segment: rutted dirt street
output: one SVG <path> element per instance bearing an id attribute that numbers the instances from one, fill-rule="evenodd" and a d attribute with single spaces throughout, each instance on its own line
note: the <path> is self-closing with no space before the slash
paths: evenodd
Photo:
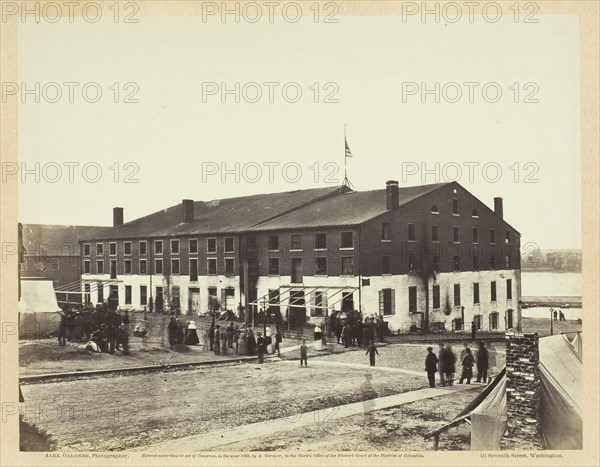
<path id="1" fill-rule="evenodd" d="M 301 367 L 273 362 L 262 365 L 250 364 L 235 364 L 184 371 L 118 376 L 22 386 L 25 402 L 23 409 L 25 418 L 48 432 L 56 443 L 58 450 L 119 450 L 265 420 L 289 416 L 307 411 L 423 388 L 426 384 L 423 377 L 390 373 L 367 369 Z M 366 375 L 373 375 L 365 388 Z"/>

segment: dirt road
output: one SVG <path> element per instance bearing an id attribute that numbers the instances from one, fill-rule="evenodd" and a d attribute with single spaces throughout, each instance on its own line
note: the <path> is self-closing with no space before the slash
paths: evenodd
<path id="1" fill-rule="evenodd" d="M 119 376 L 23 386 L 25 418 L 48 432 L 56 442 L 58 450 L 120 450 L 200 433 L 204 433 L 239 425 L 288 416 L 312 410 L 394 394 L 425 387 L 425 378 L 416 376 L 385 372 L 374 369 L 354 369 L 330 367 L 301 368 L 293 364 L 272 362 L 262 365 L 236 364 L 185 371 Z"/>

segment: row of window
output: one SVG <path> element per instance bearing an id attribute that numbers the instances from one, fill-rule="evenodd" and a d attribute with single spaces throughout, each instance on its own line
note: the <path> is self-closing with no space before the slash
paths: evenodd
<path id="1" fill-rule="evenodd" d="M 381 262 L 382 268 L 382 275 L 391 274 L 391 256 L 384 255 Z M 408 255 L 407 259 L 408 261 L 408 268 L 409 272 L 416 272 L 417 264 L 417 255 Z M 438 272 L 440 268 L 439 256 L 435 255 L 431 255 L 431 264 L 434 271 Z M 456 254 L 453 258 L 453 271 L 461 271 L 461 257 Z M 476 255 L 472 256 L 471 269 L 477 271 L 480 269 L 479 262 L 479 256 Z M 497 261 L 495 255 L 490 255 L 490 269 L 493 270 L 497 268 Z M 506 255 L 504 267 L 507 269 L 512 269 L 512 261 L 510 255 Z"/>
<path id="2" fill-rule="evenodd" d="M 381 290 L 379 300 L 380 310 L 380 314 L 387 315 L 395 314 L 395 289 L 387 288 Z M 410 313 L 417 313 L 417 286 L 408 286 L 408 309 Z M 441 310 L 440 291 L 440 285 L 433 285 L 432 306 L 433 310 Z M 461 289 L 460 284 L 454 284 L 453 299 L 454 306 L 461 306 Z M 473 283 L 473 304 L 476 305 L 480 304 L 480 290 L 479 283 Z M 497 302 L 497 285 L 496 281 L 490 281 L 490 302 Z M 506 279 L 506 300 L 512 300 L 512 279 Z"/>
<path id="3" fill-rule="evenodd" d="M 440 309 L 440 285 L 433 285 L 433 309 L 435 310 Z M 453 302 L 454 306 L 461 306 L 461 289 L 460 284 L 454 284 L 453 291 Z M 480 304 L 480 283 L 473 283 L 473 304 Z M 497 302 L 497 285 L 496 281 L 490 281 L 490 302 Z M 506 300 L 512 300 L 512 279 L 506 279 Z M 411 303 L 409 307 L 409 311 L 416 312 L 416 287 L 414 287 L 415 291 L 415 299 L 414 303 Z"/>
<path id="4" fill-rule="evenodd" d="M 352 230 L 345 232 L 341 232 L 340 245 L 341 249 L 354 249 L 354 238 Z M 327 234 L 325 233 L 316 233 L 314 236 L 314 250 L 328 250 Z M 296 251 L 303 250 L 303 236 L 300 234 L 292 234 L 290 237 L 290 251 Z M 280 247 L 279 239 L 279 235 L 272 235 L 268 237 L 268 251 L 279 251 Z"/>
<path id="5" fill-rule="evenodd" d="M 341 257 L 341 275 L 354 275 L 354 257 Z M 296 283 L 302 282 L 302 258 L 292 258 L 292 275 Z M 316 257 L 314 275 L 328 275 L 328 268 L 327 257 Z M 269 258 L 268 267 L 268 275 L 280 275 L 280 258 Z M 225 275 L 235 275 L 235 258 L 224 258 L 224 267 Z M 382 275 L 391 275 L 391 257 L 386 255 L 381 257 Z M 190 279 L 197 280 L 198 275 L 198 259 L 191 258 L 189 262 Z M 207 258 L 207 275 L 217 275 L 217 258 Z M 180 258 L 171 258 L 171 274 L 180 275 Z M 408 255 L 408 272 L 415 272 L 417 267 L 416 255 Z M 154 274 L 163 274 L 163 259 L 154 259 Z M 146 259 L 139 259 L 139 275 L 145 275 L 149 273 Z M 132 260 L 124 259 L 124 274 L 133 274 L 132 267 Z M 96 274 L 105 274 L 104 260 L 96 260 Z M 461 271 L 460 256 L 454 256 L 453 263 L 454 271 Z M 111 277 L 116 275 L 117 260 L 110 260 L 110 271 Z M 432 259 L 432 267 L 434 271 L 439 271 L 439 257 L 434 255 Z M 479 256 L 472 256 L 472 270 L 479 270 Z M 84 274 L 91 274 L 91 260 L 84 260 Z M 496 257 L 490 256 L 490 269 L 496 269 Z M 511 269 L 511 257 L 507 255 L 505 259 L 505 268 Z"/>
<path id="6" fill-rule="evenodd" d="M 231 276 L 235 275 L 235 262 L 234 258 L 224 258 L 224 267 L 225 275 Z M 190 279 L 194 281 L 198 279 L 198 260 L 193 258 L 189 260 Z M 217 275 L 217 258 L 207 258 L 207 275 Z M 171 275 L 180 275 L 180 259 L 174 257 L 171 261 Z M 163 259 L 154 259 L 154 270 L 152 274 L 162 275 L 164 270 L 163 265 Z M 139 275 L 145 275 L 149 273 L 147 259 L 139 259 Z M 96 260 L 96 270 L 95 274 L 105 274 L 104 260 Z M 116 278 L 117 272 L 117 260 L 110 260 L 110 271 L 111 278 Z M 133 274 L 132 269 L 132 260 L 124 259 L 124 274 Z M 84 260 L 84 265 L 83 270 L 84 274 L 91 274 L 91 260 Z"/>
<path id="7" fill-rule="evenodd" d="M 291 258 L 292 268 L 292 283 L 301 283 L 303 274 L 303 258 Z M 341 257 L 341 275 L 354 275 L 354 257 Z M 328 275 L 327 257 L 317 257 L 315 260 L 315 275 Z M 268 275 L 280 275 L 280 258 L 269 258 L 269 266 Z"/>
<path id="8" fill-rule="evenodd" d="M 235 253 L 235 243 L 233 237 L 226 237 L 224 240 L 224 253 Z M 208 238 L 206 244 L 206 252 L 209 254 L 217 254 L 217 238 Z M 180 254 L 180 239 L 170 239 L 170 251 L 171 255 L 176 255 Z M 148 240 L 137 241 L 138 253 L 141 257 L 148 254 Z M 188 239 L 188 250 L 190 254 L 197 254 L 199 250 L 198 247 L 198 239 Z M 163 255 L 163 240 L 154 240 L 154 255 Z M 124 251 L 124 255 L 128 256 L 132 255 L 134 242 L 128 241 L 123 242 Z M 109 242 L 109 256 L 117 256 L 117 242 Z M 103 256 L 104 252 L 104 243 L 96 243 L 96 256 Z M 83 256 L 90 256 L 91 247 L 89 243 L 83 244 Z"/>
<path id="9" fill-rule="evenodd" d="M 315 233 L 314 249 L 319 250 L 328 250 L 327 233 Z M 341 249 L 354 249 L 353 232 L 341 232 Z M 290 250 L 303 250 L 302 235 L 298 234 L 294 234 L 290 236 Z M 233 236 L 224 238 L 224 253 L 235 253 L 235 244 Z M 273 235 L 268 237 L 268 251 L 279 251 L 279 236 Z M 217 238 L 208 238 L 206 244 L 206 252 L 209 254 L 217 254 Z M 180 252 L 180 240 L 173 238 L 170 242 L 170 251 L 172 255 L 178 255 Z M 189 239 L 188 250 L 190 254 L 198 254 L 198 239 Z M 138 242 L 138 254 L 142 256 L 147 255 L 148 247 L 148 242 L 144 240 Z M 163 255 L 163 240 L 154 240 L 154 255 Z M 124 255 L 127 256 L 131 255 L 133 250 L 133 243 L 127 240 L 124 244 Z M 109 256 L 117 256 L 117 242 L 109 242 Z M 104 252 L 104 243 L 96 243 L 96 256 L 103 256 Z M 83 245 L 83 256 L 90 256 L 91 245 L 87 243 Z"/>
<path id="10" fill-rule="evenodd" d="M 382 222 L 381 235 L 381 241 L 391 241 L 390 232 L 390 222 Z M 407 224 L 407 229 L 408 241 L 417 241 L 416 228 L 416 224 Z M 452 241 L 459 244 L 461 240 L 460 230 L 460 226 L 452 226 Z M 439 227 L 436 225 L 431 225 L 431 242 L 439 242 Z M 473 226 L 472 231 L 472 243 L 478 244 L 480 239 L 479 228 Z M 512 244 L 513 240 L 511 230 L 505 230 L 505 244 Z M 495 229 L 489 229 L 489 244 L 496 244 Z"/>

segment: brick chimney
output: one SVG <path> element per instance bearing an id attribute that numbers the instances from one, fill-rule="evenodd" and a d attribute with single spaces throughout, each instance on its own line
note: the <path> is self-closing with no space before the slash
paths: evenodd
<path id="1" fill-rule="evenodd" d="M 398 207 L 399 203 L 399 190 L 398 181 L 391 180 L 386 182 L 386 210 L 390 210 Z"/>
<path id="2" fill-rule="evenodd" d="M 501 218 L 503 218 L 503 199 L 500 197 L 494 197 L 494 210 L 495 214 Z"/>
<path id="3" fill-rule="evenodd" d="M 525 334 L 514 332 L 506 332 L 506 369 L 507 387 L 506 392 L 507 414 L 507 431 L 501 444 L 502 449 L 517 450 L 536 450 L 543 449 L 543 441 L 541 436 L 540 419 L 539 415 L 540 401 L 539 347 L 538 334 Z"/>
<path id="4" fill-rule="evenodd" d="M 124 221 L 124 209 L 121 207 L 114 207 L 113 210 L 113 227 L 116 227 L 122 225 Z"/>
<path id="5" fill-rule="evenodd" d="M 184 199 L 183 201 L 182 199 L 183 221 L 185 223 L 190 222 L 194 220 L 194 201 L 190 199 Z"/>

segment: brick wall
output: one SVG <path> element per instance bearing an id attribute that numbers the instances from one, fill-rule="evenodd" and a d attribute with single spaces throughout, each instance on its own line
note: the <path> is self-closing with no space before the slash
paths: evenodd
<path id="1" fill-rule="evenodd" d="M 507 417 L 508 421 L 508 428 L 502 444 L 502 449 L 513 450 L 530 450 L 543 449 L 543 442 L 541 437 L 539 411 L 540 399 L 539 352 L 538 334 L 509 333 L 506 336 Z"/>

